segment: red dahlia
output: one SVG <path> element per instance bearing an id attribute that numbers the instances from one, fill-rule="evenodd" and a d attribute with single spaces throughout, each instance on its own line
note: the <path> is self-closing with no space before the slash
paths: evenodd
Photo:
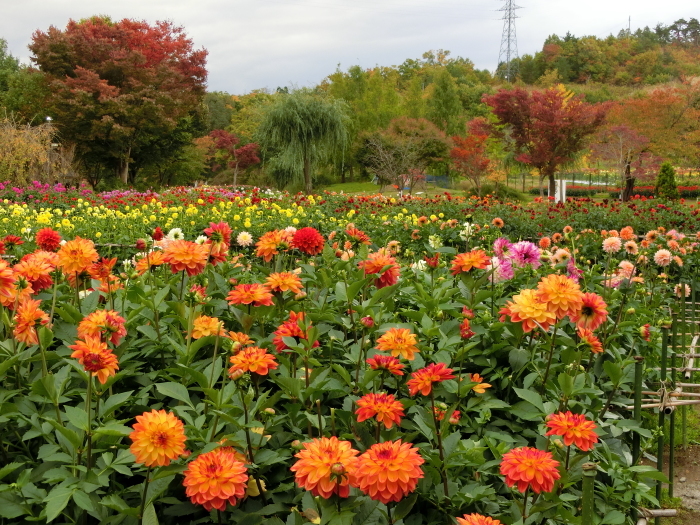
<path id="1" fill-rule="evenodd" d="M 60 247 L 60 243 L 62 239 L 60 234 L 54 230 L 47 227 L 38 231 L 36 235 L 36 245 L 42 250 L 51 252 L 55 252 Z"/>
<path id="2" fill-rule="evenodd" d="M 309 227 L 299 229 L 295 232 L 292 241 L 292 246 L 295 248 L 308 255 L 315 255 L 322 252 L 324 244 L 324 238 L 315 228 Z"/>

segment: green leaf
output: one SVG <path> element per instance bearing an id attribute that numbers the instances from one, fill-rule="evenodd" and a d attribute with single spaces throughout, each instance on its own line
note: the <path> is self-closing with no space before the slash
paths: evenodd
<path id="1" fill-rule="evenodd" d="M 0 364 L 0 376 L 4 376 L 5 372 L 10 368 L 16 363 L 20 356 L 19 355 L 15 355 L 5 360 Z"/>
<path id="2" fill-rule="evenodd" d="M 141 325 L 137 327 L 137 331 L 141 332 L 143 334 L 149 339 L 154 341 L 158 339 L 157 333 L 155 329 L 149 325 Z"/>
<path id="3" fill-rule="evenodd" d="M 6 465 L 1 468 L 0 469 L 0 480 L 1 480 L 8 475 L 17 469 L 25 464 L 24 462 L 14 462 Z"/>
<path id="4" fill-rule="evenodd" d="M 189 397 L 188 389 L 180 383 L 168 382 L 166 383 L 160 383 L 156 384 L 157 391 L 165 396 L 184 402 L 192 408 L 194 407 Z"/>
<path id="5" fill-rule="evenodd" d="M 95 436 L 103 435 L 110 436 L 127 436 L 134 430 L 131 428 L 120 424 L 115 421 L 111 421 L 106 424 L 98 428 L 94 432 Z"/>
<path id="6" fill-rule="evenodd" d="M 76 490 L 73 494 L 73 499 L 78 506 L 83 509 L 90 512 L 94 512 L 96 510 L 92 500 L 86 493 L 80 490 Z"/>
<path id="7" fill-rule="evenodd" d="M 106 507 L 117 511 L 123 514 L 134 516 L 138 516 L 139 509 L 135 508 L 129 507 L 123 499 L 116 495 L 112 494 L 104 497 L 100 502 L 100 504 Z"/>
<path id="8" fill-rule="evenodd" d="M 102 406 L 101 416 L 104 417 L 112 413 L 114 410 L 128 401 L 134 390 L 128 391 L 111 395 Z"/>
<path id="9" fill-rule="evenodd" d="M 618 385 L 622 377 L 622 369 L 619 364 L 611 361 L 606 361 L 602 364 L 604 369 L 613 384 Z"/>
<path id="10" fill-rule="evenodd" d="M 149 504 L 145 509 L 142 521 L 142 525 L 159 525 L 158 519 L 154 508 L 153 504 Z"/>
<path id="11" fill-rule="evenodd" d="M 617 510 L 613 510 L 605 515 L 602 521 L 601 520 L 601 525 L 617 525 L 625 523 L 627 517 L 623 513 Z"/>
<path id="12" fill-rule="evenodd" d="M 84 409 L 80 409 L 76 407 L 69 406 L 65 406 L 64 409 L 66 413 L 69 422 L 73 425 L 81 430 L 86 431 L 88 430 L 89 423 L 88 421 L 87 414 Z"/>
<path id="13" fill-rule="evenodd" d="M 558 376 L 558 382 L 564 396 L 570 398 L 574 390 L 574 382 L 573 378 L 566 373 L 560 373 Z"/>
<path id="14" fill-rule="evenodd" d="M 413 507 L 417 500 L 418 495 L 414 493 L 410 496 L 400 501 L 396 506 L 394 510 L 394 520 L 397 521 L 402 519 L 407 516 Z"/>
<path id="15" fill-rule="evenodd" d="M 74 488 L 58 486 L 53 489 L 46 497 L 44 501 L 46 504 L 45 511 L 46 509 L 46 519 L 49 523 L 59 516 L 68 503 L 75 490 Z"/>
<path id="16" fill-rule="evenodd" d="M 79 449 L 82 443 L 82 440 L 77 433 L 67 428 L 58 422 L 51 419 L 46 420 L 60 433 L 70 442 L 74 449 Z"/>
<path id="17" fill-rule="evenodd" d="M 45 326 L 41 326 L 38 331 L 39 340 L 41 348 L 45 350 L 50 347 L 53 341 L 54 336 L 51 330 Z"/>
<path id="18" fill-rule="evenodd" d="M 522 389 L 518 388 L 513 389 L 520 398 L 530 403 L 537 408 L 543 413 L 546 412 L 541 396 L 537 393 L 531 390 Z"/>

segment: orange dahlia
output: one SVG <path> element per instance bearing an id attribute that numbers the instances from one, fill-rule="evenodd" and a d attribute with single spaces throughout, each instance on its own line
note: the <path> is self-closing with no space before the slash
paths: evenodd
<path id="1" fill-rule="evenodd" d="M 84 317 L 77 327 L 78 336 L 81 340 L 87 337 L 97 337 L 106 342 L 110 341 L 113 345 L 118 346 L 121 340 L 127 333 L 125 325 L 125 319 L 118 314 L 118 312 L 111 310 L 97 310 Z"/>
<path id="2" fill-rule="evenodd" d="M 453 259 L 451 271 L 452 275 L 456 275 L 465 272 L 469 272 L 472 268 L 485 269 L 490 264 L 491 260 L 483 250 L 472 250 L 470 252 L 459 254 Z"/>
<path id="3" fill-rule="evenodd" d="M 385 249 L 380 249 L 379 251 L 369 254 L 367 259 L 358 263 L 358 268 L 363 269 L 366 276 L 371 275 L 378 275 L 375 281 L 375 287 L 380 288 L 396 284 L 400 275 L 400 267 L 392 256 L 387 253 Z"/>
<path id="4" fill-rule="evenodd" d="M 92 279 L 103 281 L 107 281 L 110 277 L 113 269 L 117 261 L 116 257 L 111 259 L 104 257 L 87 267 L 86 270 Z"/>
<path id="5" fill-rule="evenodd" d="M 478 514 L 472 513 L 474 514 L 464 514 L 462 518 L 458 517 L 456 519 L 458 525 L 502 525 L 502 523 L 498 520 Z"/>
<path id="6" fill-rule="evenodd" d="M 280 254 L 280 250 L 286 250 L 289 246 L 291 242 L 291 235 L 284 230 L 273 230 L 262 235 L 256 245 L 257 248 L 256 255 L 263 258 L 265 262 L 270 262 L 274 255 Z"/>
<path id="7" fill-rule="evenodd" d="M 547 303 L 540 301 L 539 296 L 537 291 L 532 289 L 523 289 L 520 294 L 513 296 L 499 312 L 501 314 L 500 321 L 503 322 L 508 315 L 512 322 L 521 322 L 523 331 L 527 333 L 531 331 L 539 325 L 546 331 L 556 320 L 555 314 L 548 310 Z"/>
<path id="8" fill-rule="evenodd" d="M 387 429 L 391 429 L 394 423 L 399 425 L 404 414 L 404 407 L 392 394 L 382 393 L 377 394 L 370 393 L 365 395 L 357 401 L 358 408 L 355 413 L 357 416 L 357 421 L 361 422 L 376 416 L 377 421 L 384 424 Z"/>
<path id="9" fill-rule="evenodd" d="M 4 259 L 0 259 L 0 303 L 6 306 L 10 306 L 14 304 L 16 291 L 15 287 L 17 279 L 17 275 Z"/>
<path id="10" fill-rule="evenodd" d="M 38 341 L 37 326 L 47 324 L 49 320 L 48 316 L 44 311 L 39 308 L 42 300 L 33 300 L 25 297 L 19 304 L 15 313 L 13 335 L 15 339 L 28 345 L 38 345 Z"/>
<path id="11" fill-rule="evenodd" d="M 306 322 L 307 330 L 302 330 L 299 325 L 299 321 L 304 322 L 305 316 L 304 312 L 299 312 L 289 311 L 289 319 L 282 324 L 278 328 L 273 334 L 275 336 L 272 341 L 279 353 L 290 349 L 284 341 L 284 337 L 290 337 L 295 338 L 298 342 L 301 340 L 308 340 L 308 328 L 312 325 L 308 321 Z M 311 347 L 315 348 L 321 344 L 316 340 Z"/>
<path id="12" fill-rule="evenodd" d="M 231 304 L 240 304 L 258 306 L 273 306 L 273 297 L 269 290 L 265 285 L 257 283 L 252 284 L 240 284 L 234 287 L 234 289 L 230 291 L 226 299 Z"/>
<path id="13" fill-rule="evenodd" d="M 570 315 L 571 320 L 580 328 L 591 330 L 595 330 L 606 321 L 608 313 L 607 309 L 607 305 L 603 299 L 597 294 L 588 292 L 582 294 L 582 305 L 580 309 Z"/>
<path id="14" fill-rule="evenodd" d="M 135 269 L 139 275 L 143 275 L 146 272 L 165 263 L 164 256 L 164 252 L 161 250 L 153 250 L 146 255 L 142 257 L 136 262 Z"/>
<path id="15" fill-rule="evenodd" d="M 403 370 L 405 366 L 395 357 L 387 355 L 378 354 L 373 357 L 366 360 L 367 362 L 373 370 L 385 370 L 392 374 L 399 376 L 403 376 L 404 374 Z"/>
<path id="16" fill-rule="evenodd" d="M 411 378 L 407 381 L 407 385 L 410 395 L 415 395 L 419 392 L 425 396 L 430 395 L 433 383 L 438 383 L 450 379 L 454 379 L 453 370 L 446 367 L 444 363 L 432 363 L 426 367 L 418 370 L 411 374 Z"/>
<path id="17" fill-rule="evenodd" d="M 537 293 L 537 297 L 539 301 L 546 303 L 547 309 L 559 319 L 561 319 L 567 315 L 575 315 L 581 308 L 583 304 L 583 296 L 579 284 L 574 281 L 565 275 L 552 274 L 542 278 L 538 284 Z"/>
<path id="18" fill-rule="evenodd" d="M 244 497 L 248 484 L 247 470 L 244 463 L 237 458 L 233 449 L 229 447 L 222 447 L 200 455 L 190 463 L 184 473 L 185 478 L 183 484 L 186 489 L 186 494 L 194 504 L 201 504 L 208 511 L 215 509 L 225 511 L 227 503 L 234 505 Z"/>
<path id="19" fill-rule="evenodd" d="M 153 410 L 136 417 L 137 422 L 133 426 L 133 430 L 128 437 L 132 440 L 130 450 L 136 459 L 136 463 L 141 463 L 149 467 L 169 465 L 171 461 L 176 459 L 184 454 L 186 437 L 183 422 L 171 412 L 163 410 Z"/>
<path id="20" fill-rule="evenodd" d="M 213 335 L 217 335 L 224 336 L 225 334 L 223 327 L 223 322 L 217 318 L 204 315 L 201 315 L 193 321 L 192 334 L 192 338 L 197 339 Z"/>
<path id="21" fill-rule="evenodd" d="M 587 345 L 593 354 L 603 353 L 604 351 L 601 341 L 596 337 L 592 331 L 584 328 L 578 328 L 578 334 L 583 344 Z"/>
<path id="22" fill-rule="evenodd" d="M 478 374 L 470 374 L 470 381 L 477 384 L 472 387 L 473 391 L 479 394 L 485 393 L 486 389 L 490 388 L 493 385 L 483 382 L 483 378 Z"/>
<path id="23" fill-rule="evenodd" d="M 58 266 L 64 273 L 69 274 L 81 273 L 89 266 L 98 259 L 98 254 L 95 248 L 92 240 L 86 239 L 77 236 L 74 239 L 63 244 L 58 252 Z"/>
<path id="24" fill-rule="evenodd" d="M 568 412 L 552 414 L 547 417 L 546 426 L 551 429 L 544 435 L 548 436 L 555 435 L 564 437 L 564 443 L 567 447 L 574 443 L 581 450 L 585 452 L 591 450 L 598 441 L 598 436 L 595 431 L 597 427 L 595 423 L 589 420 L 582 414 L 577 414 L 567 411 Z"/>
<path id="25" fill-rule="evenodd" d="M 230 361 L 233 365 L 229 370 L 230 374 L 238 370 L 254 373 L 261 375 L 267 375 L 269 371 L 277 368 L 278 364 L 274 356 L 270 354 L 264 349 L 253 346 L 251 347 L 246 347 L 230 357 Z"/>
<path id="26" fill-rule="evenodd" d="M 358 458 L 358 464 L 351 481 L 353 485 L 365 493 L 372 499 L 386 504 L 390 502 L 397 502 L 415 489 L 419 480 L 424 477 L 423 471 L 420 467 L 424 462 L 417 448 L 413 447 L 411 443 L 403 443 L 400 439 L 396 441 L 390 441 L 374 444 Z"/>
<path id="27" fill-rule="evenodd" d="M 184 271 L 190 276 L 198 275 L 205 269 L 209 253 L 209 247 L 205 245 L 183 240 L 174 240 L 169 242 L 163 253 L 163 262 L 170 264 L 171 270 L 173 274 Z"/>
<path id="28" fill-rule="evenodd" d="M 308 255 L 315 255 L 323 251 L 324 242 L 324 238 L 315 228 L 309 227 L 304 227 L 295 232 L 292 239 L 292 247 L 295 248 Z"/>
<path id="29" fill-rule="evenodd" d="M 282 292 L 289 291 L 295 294 L 300 293 L 303 287 L 299 277 L 293 273 L 288 272 L 271 273 L 266 279 L 266 283 L 265 283 L 272 292 Z"/>
<path id="30" fill-rule="evenodd" d="M 35 239 L 37 246 L 42 250 L 54 252 L 60 247 L 61 235 L 53 229 L 47 227 L 42 229 L 37 232 Z"/>
<path id="31" fill-rule="evenodd" d="M 348 224 L 345 231 L 346 235 L 353 241 L 357 243 L 367 245 L 371 244 L 371 240 L 369 236 L 363 231 L 358 229 L 354 226 Z"/>
<path id="32" fill-rule="evenodd" d="M 517 489 L 524 493 L 529 486 L 536 493 L 551 492 L 555 481 L 561 477 L 558 471 L 560 463 L 552 458 L 552 453 L 529 447 L 514 448 L 503 456 L 500 466 L 500 473 L 505 476 L 505 482 L 508 487 L 512 487 L 517 484 Z"/>
<path id="33" fill-rule="evenodd" d="M 79 339 L 74 345 L 69 346 L 70 349 L 74 350 L 70 357 L 77 358 L 80 364 L 84 366 L 85 371 L 90 373 L 93 376 L 97 376 L 101 384 L 105 384 L 110 376 L 114 376 L 119 367 L 117 358 L 107 346 L 99 337 L 86 336 L 84 341 Z"/>
<path id="34" fill-rule="evenodd" d="M 390 352 L 393 357 L 400 356 L 408 360 L 413 360 L 415 353 L 420 351 L 417 347 L 417 336 L 408 329 L 404 328 L 390 328 L 387 332 L 377 339 L 376 349 L 381 351 Z"/>
<path id="35" fill-rule="evenodd" d="M 54 282 L 50 274 L 55 268 L 45 258 L 37 257 L 32 253 L 22 258 L 22 260 L 14 266 L 14 270 L 17 274 L 26 278 L 31 284 L 33 289 L 37 292 L 50 287 Z"/>
<path id="36" fill-rule="evenodd" d="M 236 332 L 230 331 L 224 336 L 232 341 L 231 352 L 237 352 L 240 348 L 254 343 L 254 340 L 252 339 L 246 334 L 242 332 Z"/>
<path id="37" fill-rule="evenodd" d="M 295 482 L 301 487 L 312 492 L 313 495 L 328 498 L 335 493 L 340 497 L 347 497 L 349 493 L 349 487 L 358 463 L 357 451 L 351 448 L 351 443 L 332 436 L 331 438 L 323 437 L 314 439 L 310 442 L 303 443 L 303 449 L 294 455 L 298 459 L 290 470 L 295 473 Z"/>

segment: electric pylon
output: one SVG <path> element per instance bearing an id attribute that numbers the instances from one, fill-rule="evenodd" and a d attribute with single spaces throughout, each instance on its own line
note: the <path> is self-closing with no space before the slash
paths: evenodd
<path id="1" fill-rule="evenodd" d="M 504 12 L 502 19 L 504 22 L 498 62 L 498 70 L 508 82 L 514 81 L 517 75 L 517 63 L 512 62 L 518 57 L 517 40 L 516 34 L 515 19 L 519 18 L 514 11 L 522 7 L 516 5 L 513 0 L 505 0 L 504 5 L 499 11 Z"/>

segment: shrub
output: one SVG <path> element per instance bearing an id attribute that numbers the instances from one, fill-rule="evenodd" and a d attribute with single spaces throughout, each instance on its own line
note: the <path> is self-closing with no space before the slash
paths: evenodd
<path id="1" fill-rule="evenodd" d="M 669 161 L 662 164 L 657 180 L 655 188 L 656 194 L 659 198 L 674 199 L 681 198 L 675 181 L 675 171 Z"/>

